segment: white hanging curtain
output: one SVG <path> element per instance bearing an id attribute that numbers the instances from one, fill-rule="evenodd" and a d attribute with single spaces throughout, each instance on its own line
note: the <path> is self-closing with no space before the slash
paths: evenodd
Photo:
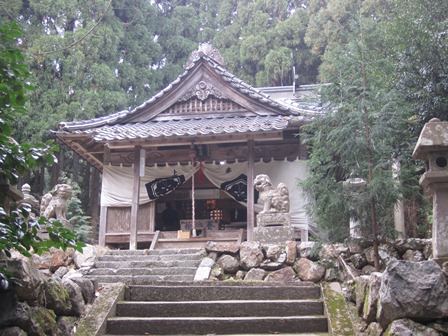
<path id="1" fill-rule="evenodd" d="M 118 207 L 124 207 L 131 206 L 132 200 L 134 173 L 133 175 L 133 167 L 105 166 L 103 170 L 101 201 L 101 206 Z M 141 177 L 140 186 L 140 200 L 139 204 L 145 204 L 151 201 L 146 190 L 145 184 L 159 178 L 174 176 L 174 172 L 178 175 L 184 175 L 186 181 L 192 177 L 192 168 L 191 164 L 185 165 L 178 164 L 176 165 L 172 165 L 148 167 L 145 168 L 145 176 Z"/>
<path id="2" fill-rule="evenodd" d="M 286 184 L 289 190 L 290 196 L 291 210 L 290 208 L 292 225 L 301 229 L 310 229 L 313 233 L 316 229 L 311 225 L 305 211 L 305 201 L 301 190 L 297 185 L 299 180 L 304 179 L 307 175 L 306 161 L 300 160 L 296 160 L 291 162 L 286 160 L 280 161 L 271 160 L 270 162 L 256 162 L 254 168 L 255 172 L 255 176 L 259 174 L 268 174 L 275 188 L 281 182 Z M 133 179 L 133 167 L 127 167 L 105 166 L 103 174 L 101 205 L 117 207 L 130 206 L 132 201 Z M 224 164 L 214 163 L 205 163 L 202 165 L 204 174 L 218 189 L 223 183 L 234 179 L 243 174 L 247 175 L 247 162 L 237 162 Z M 140 199 L 140 204 L 145 204 L 151 201 L 148 196 L 145 186 L 145 184 L 158 178 L 162 178 L 172 176 L 174 172 L 178 175 L 184 175 L 186 181 L 192 177 L 193 170 L 191 164 L 187 165 L 173 165 L 146 167 L 145 172 L 145 176 L 141 178 Z M 255 211 L 258 212 L 262 210 L 262 204 L 255 204 Z M 198 164 L 194 169 L 195 173 L 200 165 Z"/>

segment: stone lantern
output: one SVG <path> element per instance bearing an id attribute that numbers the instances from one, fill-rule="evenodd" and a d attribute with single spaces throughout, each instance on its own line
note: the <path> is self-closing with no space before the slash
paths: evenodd
<path id="1" fill-rule="evenodd" d="M 432 232 L 433 258 L 440 264 L 448 260 L 448 122 L 444 122 L 434 118 L 427 123 L 423 128 L 413 153 L 413 158 L 427 161 L 426 171 L 420 179 L 420 184 L 423 188 L 426 194 L 432 196 L 433 200 L 433 225 Z"/>

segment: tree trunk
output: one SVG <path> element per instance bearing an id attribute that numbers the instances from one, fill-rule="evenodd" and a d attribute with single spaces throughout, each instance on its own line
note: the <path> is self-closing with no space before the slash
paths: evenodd
<path id="1" fill-rule="evenodd" d="M 79 184 L 79 171 L 80 167 L 79 156 L 75 153 L 73 153 L 73 163 L 72 178 L 72 182 Z"/>
<path id="2" fill-rule="evenodd" d="M 59 144 L 60 148 L 60 152 L 55 153 L 55 155 L 57 159 L 57 163 L 54 163 L 52 167 L 51 168 L 51 182 L 50 189 L 54 186 L 60 182 L 59 180 L 61 173 L 64 169 L 64 163 L 65 165 L 64 156 L 64 146 L 63 146 Z"/>
<path id="3" fill-rule="evenodd" d="M 98 228 L 99 224 L 100 198 L 100 174 L 98 170 L 93 167 L 92 182 L 92 188 L 91 203 L 91 218 L 92 234 L 94 242 L 98 242 Z"/>
<path id="4" fill-rule="evenodd" d="M 372 189 L 373 173 L 373 161 L 372 146 L 370 138 L 370 125 L 368 116 L 369 112 L 365 106 L 362 108 L 364 120 L 364 135 L 366 143 L 367 151 L 368 173 L 368 180 L 367 187 Z M 373 196 L 369 195 L 370 199 L 370 221 L 373 239 L 374 265 L 376 273 L 380 271 L 379 255 L 378 246 L 378 233 L 376 215 L 376 207 L 375 200 Z M 361 68 L 362 74 L 363 96 L 365 99 L 367 95 L 366 72 L 365 66 L 363 63 Z"/>
<path id="5" fill-rule="evenodd" d="M 85 209 L 85 213 L 89 214 L 91 210 L 90 208 L 91 206 L 91 194 L 92 190 L 91 185 L 91 169 L 94 169 L 90 164 L 85 161 L 83 161 L 83 169 L 84 173 L 82 181 L 81 180 L 82 185 L 80 185 L 82 191 L 80 199 L 81 200 L 82 208 Z"/>

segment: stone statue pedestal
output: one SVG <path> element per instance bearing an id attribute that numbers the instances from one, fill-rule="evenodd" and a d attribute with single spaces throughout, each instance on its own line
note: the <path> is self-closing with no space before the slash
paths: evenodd
<path id="1" fill-rule="evenodd" d="M 283 244 L 289 241 L 295 241 L 295 234 L 294 227 L 290 226 L 260 226 L 254 228 L 254 240 L 259 242 L 263 244 Z"/>
<path id="2" fill-rule="evenodd" d="M 271 226 L 290 226 L 291 224 L 291 217 L 289 213 L 275 212 L 267 212 L 265 213 L 259 213 L 257 216 L 257 225 L 262 227 Z"/>
<path id="3" fill-rule="evenodd" d="M 295 234 L 294 227 L 291 226 L 291 216 L 289 213 L 275 212 L 262 212 L 257 215 L 257 222 L 258 226 L 254 228 L 254 235 L 255 241 L 259 241 L 266 244 L 283 244 L 287 241 L 295 240 Z"/>

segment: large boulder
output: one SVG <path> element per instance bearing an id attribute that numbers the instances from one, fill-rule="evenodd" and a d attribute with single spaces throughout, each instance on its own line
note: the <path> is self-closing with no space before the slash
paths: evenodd
<path id="1" fill-rule="evenodd" d="M 60 316 L 65 315 L 70 315 L 70 311 L 72 310 L 72 303 L 68 292 L 65 288 L 60 282 L 50 278 L 45 284 L 45 307 L 54 311 L 56 315 Z"/>
<path id="2" fill-rule="evenodd" d="M 248 270 L 254 268 L 259 267 L 264 258 L 263 250 L 259 242 L 253 241 L 249 241 L 241 243 L 240 250 L 240 262 L 243 269 Z"/>
<path id="3" fill-rule="evenodd" d="M 368 287 L 369 285 L 369 276 L 364 275 L 356 278 L 355 279 L 354 290 L 356 307 L 358 314 L 358 315 L 362 316 L 363 314 L 364 304 Z"/>
<path id="4" fill-rule="evenodd" d="M 25 331 L 18 327 L 8 327 L 10 328 L 0 329 L 0 335 L 5 336 L 26 336 L 28 335 Z"/>
<path id="5" fill-rule="evenodd" d="M 374 272 L 369 276 L 368 285 L 366 292 L 366 296 L 364 301 L 363 314 L 363 318 L 367 323 L 371 323 L 376 321 L 377 307 L 378 300 L 381 283 L 382 273 Z"/>
<path id="6" fill-rule="evenodd" d="M 230 274 L 236 274 L 236 273 L 239 269 L 239 260 L 234 257 L 230 255 L 222 255 L 218 260 L 217 262 L 222 268 L 225 273 Z"/>
<path id="7" fill-rule="evenodd" d="M 424 250 L 426 246 L 431 245 L 431 240 L 429 239 L 409 238 L 406 238 L 404 239 L 399 239 L 395 241 L 393 245 L 394 245 L 395 249 L 402 253 L 404 253 L 408 250 L 417 250 L 422 251 Z"/>
<path id="8" fill-rule="evenodd" d="M 316 251 L 318 250 L 317 246 L 318 246 L 316 242 L 301 242 L 298 246 L 298 255 L 302 258 L 307 258 L 312 259 L 313 254 L 314 255 L 318 255 Z"/>
<path id="9" fill-rule="evenodd" d="M 365 266 L 367 265 L 367 261 L 365 256 L 364 255 L 360 253 L 357 253 L 350 256 L 350 260 L 353 265 L 355 268 L 360 270 Z"/>
<path id="10" fill-rule="evenodd" d="M 384 336 L 417 336 L 415 335 L 424 336 L 440 336 L 441 334 L 436 330 L 431 328 L 415 322 L 409 319 L 400 319 L 392 322 L 384 334 Z"/>
<path id="11" fill-rule="evenodd" d="M 81 287 L 78 285 L 73 281 L 69 279 L 65 279 L 61 282 L 69 294 L 72 307 L 72 308 L 69 313 L 68 316 L 76 316 L 78 317 L 82 315 L 85 311 L 85 305 Z"/>
<path id="12" fill-rule="evenodd" d="M 266 244 L 268 245 L 264 245 L 263 248 L 266 258 L 270 260 L 271 261 L 277 262 L 279 259 L 281 254 L 284 253 L 285 253 L 285 249 L 282 247 L 278 245 L 270 244 Z"/>
<path id="13" fill-rule="evenodd" d="M 8 327 L 6 336 L 15 329 L 18 333 L 13 335 L 21 335 L 23 330 L 26 335 L 34 336 L 49 335 L 60 335 L 56 322 L 56 316 L 53 311 L 40 306 L 31 306 L 24 302 L 16 302 L 12 308 L 12 306 L 6 307 L 1 307 L 0 312 L 0 328 Z M 0 331 L 0 335 L 4 335 L 3 331 Z M 16 327 L 11 330 L 9 327 Z M 7 311 L 3 310 L 7 307 Z M 3 304 L 8 302 L 1 302 Z"/>
<path id="14" fill-rule="evenodd" d="M 286 267 L 279 270 L 275 271 L 271 273 L 266 276 L 265 281 L 270 282 L 281 282 L 285 283 L 289 282 L 293 282 L 297 280 L 296 278 L 297 274 L 295 272 L 292 267 Z"/>
<path id="15" fill-rule="evenodd" d="M 293 241 L 287 241 L 286 244 L 286 264 L 290 266 L 292 266 L 294 263 L 297 257 L 297 242 Z"/>
<path id="16" fill-rule="evenodd" d="M 267 272 L 265 270 L 258 268 L 253 268 L 247 272 L 244 278 L 244 280 L 249 281 L 263 281 L 266 276 Z"/>
<path id="17" fill-rule="evenodd" d="M 375 322 L 371 322 L 373 323 L 370 323 L 364 333 L 367 336 L 380 336 L 383 334 L 383 330 L 379 324 L 380 323 Z"/>
<path id="18" fill-rule="evenodd" d="M 49 252 L 46 252 L 41 255 L 33 254 L 32 259 L 35 266 L 39 269 L 48 269 L 52 272 L 55 272 L 58 268 L 63 266 L 67 266 L 73 263 L 74 258 L 75 254 L 74 249 L 70 248 L 65 251 L 52 247 Z"/>
<path id="19" fill-rule="evenodd" d="M 399 258 L 399 254 L 395 248 L 391 245 L 387 244 L 381 244 L 378 248 L 378 252 L 380 260 L 381 265 L 386 265 L 390 260 Z M 374 251 L 373 247 L 372 247 L 365 249 L 364 253 L 367 261 L 370 265 L 374 265 Z"/>
<path id="20" fill-rule="evenodd" d="M 378 321 L 384 329 L 394 320 L 404 318 L 408 318 L 420 321 L 431 321 L 448 316 L 448 286 L 446 277 L 437 263 L 432 260 L 420 262 L 410 262 L 406 261 L 392 260 L 388 265 L 385 272 L 382 277 L 377 318 Z"/>
<path id="21" fill-rule="evenodd" d="M 60 330 L 62 335 L 73 335 L 76 323 L 78 322 L 78 318 L 77 317 L 69 316 L 62 316 L 57 319 L 57 323 L 59 330 Z"/>
<path id="22" fill-rule="evenodd" d="M 305 258 L 300 258 L 297 262 L 295 266 L 298 275 L 301 280 L 306 281 L 318 282 L 324 277 L 325 273 L 325 268 L 317 263 Z"/>
<path id="23" fill-rule="evenodd" d="M 208 253 L 213 252 L 224 253 L 237 254 L 239 250 L 239 246 L 237 243 L 233 242 L 228 242 L 230 243 L 224 242 L 220 242 L 208 241 L 206 244 L 205 248 Z"/>
<path id="24" fill-rule="evenodd" d="M 95 298 L 95 294 L 96 290 L 95 285 L 93 281 L 84 277 L 75 277 L 70 279 L 80 287 L 81 291 L 85 304 L 92 304 Z"/>
<path id="25" fill-rule="evenodd" d="M 75 251 L 74 257 L 74 261 L 75 265 L 78 269 L 84 266 L 85 265 L 90 265 L 94 263 L 96 259 L 98 253 L 96 248 L 92 245 L 87 244 L 82 250 L 82 253 L 78 251 Z"/>
<path id="26" fill-rule="evenodd" d="M 54 336 L 61 335 L 56 322 L 56 316 L 53 311 L 40 306 L 36 306 L 34 307 L 28 307 L 27 313 L 29 314 L 27 318 L 25 317 L 18 326 L 22 329 L 26 331 L 31 336 L 50 335 Z"/>
<path id="27" fill-rule="evenodd" d="M 15 294 L 18 296 L 19 300 L 31 302 L 33 304 L 40 302 L 43 298 L 44 288 L 44 284 L 46 280 L 45 276 L 27 259 L 11 259 L 7 261 L 7 269 L 11 272 L 11 276 L 20 279 L 20 285 L 13 285 L 12 288 Z"/>
<path id="28" fill-rule="evenodd" d="M 417 262 L 426 260 L 425 259 L 423 254 L 424 253 L 418 250 L 408 250 L 403 254 L 402 258 L 403 260 Z"/>

